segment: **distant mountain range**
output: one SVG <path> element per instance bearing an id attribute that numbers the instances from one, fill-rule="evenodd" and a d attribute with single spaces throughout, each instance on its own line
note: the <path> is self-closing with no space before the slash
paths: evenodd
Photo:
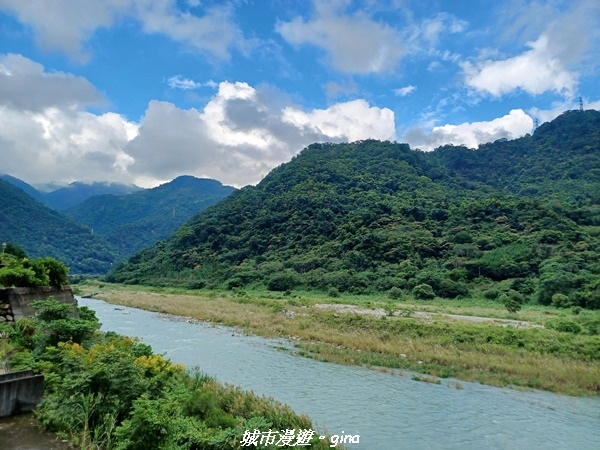
<path id="1" fill-rule="evenodd" d="M 126 255 L 130 255 L 163 239 L 171 234 L 192 216 L 229 195 L 236 189 L 211 179 L 200 179 L 190 176 L 181 176 L 170 182 L 152 189 L 142 190 L 126 195 L 101 195 L 92 197 L 77 205 L 66 210 L 65 214 L 80 223 L 87 225 Z"/>
<path id="2" fill-rule="evenodd" d="M 235 189 L 213 180 L 184 176 L 153 189 L 142 189 L 135 186 L 112 183 L 97 183 L 87 184 L 77 182 L 49 193 L 40 192 L 25 182 L 8 175 L 1 175 L 0 180 L 0 241 L 13 243 L 25 249 L 30 256 L 53 256 L 69 265 L 72 273 L 104 274 L 115 262 L 121 261 L 133 253 L 164 238 L 174 231 L 193 215 L 230 194 Z"/>
<path id="3" fill-rule="evenodd" d="M 135 255 L 108 275 L 110 281 L 233 288 L 263 286 L 270 290 L 315 289 L 331 293 L 384 293 L 395 298 L 410 296 L 415 298 L 473 296 L 519 302 L 534 301 L 546 304 L 600 308 L 600 113 L 596 111 L 571 111 L 538 128 L 532 136 L 486 144 L 477 151 L 448 145 L 429 153 L 411 150 L 408 145 L 370 140 L 346 144 L 314 144 L 264 178 L 257 186 L 245 187 L 192 218 L 167 239 Z"/>
<path id="4" fill-rule="evenodd" d="M 21 189 L 36 200 L 53 209 L 61 211 L 74 206 L 82 202 L 91 197 L 104 194 L 123 195 L 143 190 L 135 185 L 128 185 L 119 183 L 103 182 L 95 182 L 91 183 L 75 182 L 50 192 L 45 192 L 38 190 L 24 181 L 7 174 L 1 174 L 0 179 L 8 182 Z"/>
<path id="5" fill-rule="evenodd" d="M 66 263 L 70 268 L 72 273 L 89 273 L 94 274 L 105 273 L 116 262 L 123 258 L 116 248 L 99 236 L 94 236 L 88 227 L 77 223 L 56 211 L 42 204 L 27 194 L 22 190 L 3 180 L 0 180 L 0 241 L 13 243 L 24 249 L 31 256 L 50 256 Z"/>

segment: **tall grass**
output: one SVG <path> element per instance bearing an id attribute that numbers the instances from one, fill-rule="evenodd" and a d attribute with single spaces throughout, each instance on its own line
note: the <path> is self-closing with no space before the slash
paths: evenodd
<path id="1" fill-rule="evenodd" d="M 380 318 L 372 316 L 320 310 L 309 305 L 330 302 L 330 298 L 308 297 L 297 298 L 264 292 L 260 293 L 202 292 L 193 294 L 181 291 L 173 293 L 162 290 L 106 285 L 98 297 L 114 303 L 185 316 L 241 328 L 245 331 L 267 337 L 288 336 L 299 342 L 299 353 L 305 356 L 346 364 L 368 365 L 411 370 L 437 377 L 453 377 L 498 386 L 515 386 L 541 389 L 573 395 L 600 393 L 600 336 L 587 334 L 573 334 L 545 328 L 518 329 L 487 323 L 472 323 L 452 320 L 443 316 L 432 316 L 427 319 L 395 316 Z M 531 308 L 531 316 L 539 322 L 565 316 L 566 312 L 544 308 Z M 499 308 L 481 304 L 466 307 L 481 316 L 499 315 Z M 429 308 L 439 311 L 449 305 L 429 304 L 401 305 L 422 310 Z M 353 304 L 374 308 L 381 306 L 373 300 L 350 298 Z M 450 311 L 466 314 L 455 303 Z"/>

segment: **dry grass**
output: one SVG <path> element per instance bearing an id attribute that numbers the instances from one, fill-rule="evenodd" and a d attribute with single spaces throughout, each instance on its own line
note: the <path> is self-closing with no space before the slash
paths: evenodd
<path id="1" fill-rule="evenodd" d="M 417 371 L 436 377 L 451 377 L 498 386 L 516 386 L 541 389 L 573 395 L 600 393 L 600 364 L 598 360 L 590 361 L 574 357 L 550 355 L 492 343 L 486 345 L 450 342 L 443 334 L 434 334 L 439 323 L 430 320 L 432 333 L 417 336 L 401 332 L 391 326 L 394 321 L 421 321 L 423 319 L 387 318 L 386 322 L 374 317 L 361 317 L 362 327 L 344 326 L 343 318 L 335 319 L 342 315 L 305 306 L 293 306 L 285 299 L 272 299 L 261 297 L 238 297 L 230 293 L 191 294 L 152 290 L 143 288 L 107 284 L 82 286 L 86 293 L 112 303 L 189 317 L 241 328 L 247 332 L 266 337 L 287 336 L 299 342 L 299 353 L 305 356 L 333 362 L 405 369 Z M 486 333 L 492 325 L 468 324 L 470 332 Z M 482 315 L 487 311 L 473 307 L 473 312 Z M 439 326 L 447 326 L 448 321 L 440 319 Z M 342 325 L 333 323 L 337 320 L 342 321 Z"/>

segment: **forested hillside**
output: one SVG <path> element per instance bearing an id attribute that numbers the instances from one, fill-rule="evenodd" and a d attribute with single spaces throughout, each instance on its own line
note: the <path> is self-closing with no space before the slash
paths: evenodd
<path id="1" fill-rule="evenodd" d="M 598 219 L 600 158 L 599 112 L 568 112 L 529 137 L 489 144 L 476 151 L 449 146 L 428 154 L 412 150 L 406 145 L 368 140 L 349 144 L 313 144 L 288 163 L 272 171 L 258 186 L 244 188 L 193 218 L 167 240 L 141 252 L 109 275 L 109 280 L 130 283 L 179 284 L 191 286 L 222 285 L 231 288 L 264 284 L 269 289 L 282 291 L 301 288 L 325 290 L 332 295 L 345 291 L 355 293 L 384 292 L 393 298 L 408 294 L 418 298 L 481 295 L 503 301 L 553 303 L 560 306 L 600 307 L 600 223 Z"/>
<path id="2" fill-rule="evenodd" d="M 20 189 L 0 179 L 0 242 L 11 242 L 21 247 L 32 257 L 49 256 L 55 258 L 71 267 L 71 273 L 105 273 L 118 258 L 119 254 L 115 248 L 100 237 L 92 235 L 91 231 L 88 227 L 75 223 L 70 219 L 36 201 Z"/>
<path id="3" fill-rule="evenodd" d="M 118 248 L 121 254 L 128 256 L 165 238 L 171 234 L 192 216 L 225 197 L 235 190 L 232 186 L 223 186 L 219 181 L 208 179 L 200 179 L 190 176 L 181 176 L 170 182 L 157 187 L 122 196 L 110 195 L 95 196 L 72 208 L 64 211 L 69 217 L 92 228 L 95 234 L 99 235 Z"/>

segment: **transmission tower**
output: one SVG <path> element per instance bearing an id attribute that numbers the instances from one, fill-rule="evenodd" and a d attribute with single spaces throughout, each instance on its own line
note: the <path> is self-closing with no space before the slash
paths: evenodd
<path id="1" fill-rule="evenodd" d="M 585 111 L 583 109 L 583 101 L 581 95 L 579 98 L 579 111 L 581 112 Z"/>

